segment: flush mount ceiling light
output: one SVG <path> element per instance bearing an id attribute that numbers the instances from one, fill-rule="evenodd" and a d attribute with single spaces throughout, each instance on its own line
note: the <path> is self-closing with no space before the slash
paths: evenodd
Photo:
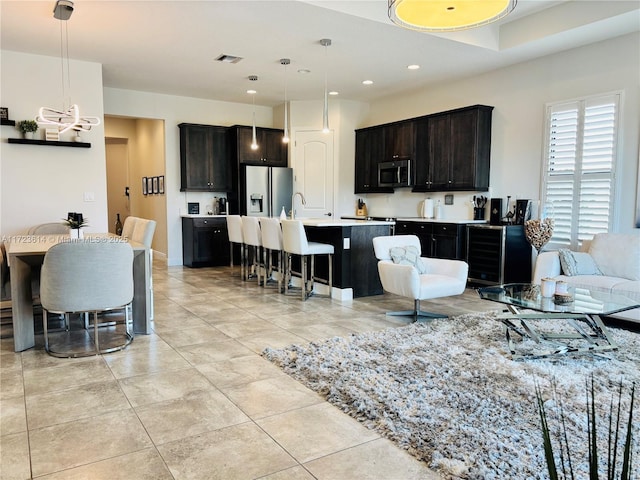
<path id="1" fill-rule="evenodd" d="M 289 143 L 290 140 L 289 136 L 288 123 L 288 115 L 287 92 L 287 67 L 290 63 L 290 59 L 286 58 L 282 58 L 284 59 L 280 59 L 280 64 L 284 66 L 285 73 L 284 74 L 285 79 L 284 96 L 284 131 L 282 139 L 283 143 Z"/>
<path id="2" fill-rule="evenodd" d="M 60 20 L 60 42 L 62 73 L 62 85 L 63 107 L 61 110 L 49 107 L 41 107 L 36 118 L 37 123 L 46 127 L 57 127 L 60 134 L 72 129 L 78 131 L 89 131 L 92 127 L 100 124 L 100 119 L 96 117 L 81 116 L 78 105 L 76 104 L 71 104 L 70 93 L 71 88 L 70 83 L 70 72 L 68 48 L 68 33 L 67 22 L 74 10 L 73 2 L 70 0 L 57 0 L 53 12 L 56 19 Z M 68 107 L 65 106 L 65 97 L 69 93 Z"/>
<path id="3" fill-rule="evenodd" d="M 331 39 L 321 39 L 319 43 L 325 48 L 325 82 L 324 86 L 323 109 L 323 124 L 322 133 L 330 133 L 328 118 L 328 98 L 327 75 L 327 67 L 328 69 L 327 60 L 327 49 L 331 44 Z"/>
<path id="4" fill-rule="evenodd" d="M 500 19 L 509 14 L 516 6 L 518 0 L 388 0 L 388 14 L 391 21 L 405 28 L 427 32 L 449 32 L 468 29 L 482 26 Z"/>

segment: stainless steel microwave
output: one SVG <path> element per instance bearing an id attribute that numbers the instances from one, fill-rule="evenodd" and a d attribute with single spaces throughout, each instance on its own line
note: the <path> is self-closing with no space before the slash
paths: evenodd
<path id="1" fill-rule="evenodd" d="M 411 159 L 399 159 L 388 162 L 382 162 L 378 164 L 378 187 L 408 187 L 412 186 L 411 163 Z"/>

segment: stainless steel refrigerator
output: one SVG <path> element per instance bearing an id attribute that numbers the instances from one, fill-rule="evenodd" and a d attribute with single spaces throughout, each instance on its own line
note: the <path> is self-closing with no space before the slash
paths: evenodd
<path id="1" fill-rule="evenodd" d="M 283 206 L 287 215 L 291 209 L 293 189 L 293 172 L 292 168 L 242 165 L 240 173 L 240 215 L 274 217 L 279 216 Z"/>

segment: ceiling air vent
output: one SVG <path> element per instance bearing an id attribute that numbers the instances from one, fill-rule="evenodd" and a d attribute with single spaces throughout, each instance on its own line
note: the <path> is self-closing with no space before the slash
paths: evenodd
<path id="1" fill-rule="evenodd" d="M 224 63 L 237 63 L 242 60 L 242 57 L 233 56 L 233 55 L 222 54 L 216 58 L 216 62 L 217 61 Z"/>

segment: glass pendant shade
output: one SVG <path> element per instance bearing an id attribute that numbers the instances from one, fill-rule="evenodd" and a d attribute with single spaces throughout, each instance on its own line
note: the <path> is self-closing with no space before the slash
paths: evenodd
<path id="1" fill-rule="evenodd" d="M 388 0 L 388 14 L 390 19 L 398 25 L 410 29 L 428 32 L 449 32 L 473 28 L 485 25 L 500 19 L 509 14 L 515 7 L 518 0 Z"/>
<path id="2" fill-rule="evenodd" d="M 252 141 L 250 146 L 252 150 L 257 150 L 258 148 L 256 130 L 255 115 L 255 111 L 253 112 L 252 129 Z"/>
<path id="3" fill-rule="evenodd" d="M 287 67 L 290 63 L 290 59 L 286 58 L 280 59 L 280 64 L 284 65 L 285 73 L 284 101 L 284 129 L 282 141 L 284 144 L 289 143 L 290 139 L 289 137 L 288 118 L 288 113 L 287 90 Z"/>
<path id="4" fill-rule="evenodd" d="M 331 45 L 331 39 L 321 39 L 320 43 L 325 49 L 325 79 L 324 86 L 323 109 L 323 122 L 322 133 L 330 133 L 329 123 L 328 102 L 327 68 L 328 66 L 326 61 L 327 53 L 327 47 Z"/>

